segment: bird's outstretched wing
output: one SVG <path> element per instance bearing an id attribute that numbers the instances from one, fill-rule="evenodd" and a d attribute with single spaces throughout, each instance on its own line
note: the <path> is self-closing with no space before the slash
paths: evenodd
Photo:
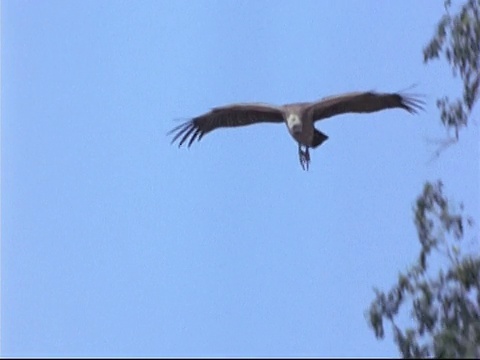
<path id="1" fill-rule="evenodd" d="M 397 93 L 353 92 L 325 98 L 311 104 L 309 110 L 312 111 L 313 121 L 317 121 L 337 115 L 345 113 L 367 113 L 379 111 L 392 108 L 401 108 L 411 113 L 415 113 L 423 109 L 424 102 L 416 96 L 412 95 Z"/>
<path id="2" fill-rule="evenodd" d="M 232 127 L 243 126 L 262 122 L 273 123 L 279 123 L 283 122 L 283 114 L 281 108 L 267 104 L 252 103 L 248 104 L 237 104 L 214 108 L 209 112 L 194 118 L 172 129 L 168 134 L 174 134 L 172 143 L 179 139 L 179 147 L 187 141 L 189 148 L 195 140 L 199 140 L 207 133 L 218 128 L 225 127 Z"/>

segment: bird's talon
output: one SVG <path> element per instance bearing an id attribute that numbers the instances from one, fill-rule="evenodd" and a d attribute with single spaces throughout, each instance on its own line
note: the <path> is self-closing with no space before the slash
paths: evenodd
<path id="1" fill-rule="evenodd" d="M 304 152 L 299 146 L 299 159 L 303 170 L 307 170 L 308 172 L 310 160 L 310 156 L 308 148 Z"/>

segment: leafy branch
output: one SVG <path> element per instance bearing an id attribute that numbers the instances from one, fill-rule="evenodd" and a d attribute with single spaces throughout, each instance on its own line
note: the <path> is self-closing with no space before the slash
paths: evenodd
<path id="1" fill-rule="evenodd" d="M 439 181 L 433 184 L 426 182 L 422 194 L 417 198 L 414 214 L 418 237 L 420 241 L 421 249 L 417 262 L 404 273 L 400 273 L 396 285 L 386 293 L 375 289 L 376 297 L 372 303 L 368 312 L 368 322 L 373 329 L 377 338 L 384 338 L 384 320 L 391 323 L 396 343 L 404 358 L 419 357 L 480 357 L 480 257 L 473 255 L 462 256 L 457 245 L 464 237 L 465 226 L 471 226 L 474 222 L 460 212 L 452 211 L 443 193 L 443 184 Z M 446 254 L 449 266 L 446 271 L 441 268 L 434 278 L 427 273 L 429 259 L 434 252 Z M 412 310 L 410 315 L 416 325 L 402 331 L 396 322 L 401 307 L 410 300 Z"/>
<path id="2" fill-rule="evenodd" d="M 448 130 L 454 130 L 455 138 L 443 142 L 437 151 L 436 155 L 453 143 L 458 141 L 460 130 L 467 126 L 473 109 L 478 100 L 480 80 L 480 0 L 468 0 L 455 15 L 450 14 L 451 0 L 445 0 L 446 13 L 439 22 L 434 36 L 423 50 L 423 59 L 424 63 L 444 57 L 451 66 L 454 76 L 460 75 L 463 85 L 463 97 L 452 101 L 447 96 L 437 99 L 436 104 L 440 111 L 440 117 L 443 124 Z"/>

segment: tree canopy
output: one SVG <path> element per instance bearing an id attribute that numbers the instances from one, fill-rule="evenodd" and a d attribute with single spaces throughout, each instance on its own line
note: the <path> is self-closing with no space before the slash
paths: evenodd
<path id="1" fill-rule="evenodd" d="M 421 357 L 456 358 L 480 358 L 480 248 L 476 236 L 471 239 L 469 229 L 473 228 L 473 219 L 464 213 L 462 204 L 457 204 L 445 195 L 442 181 L 425 182 L 423 190 L 416 200 L 414 208 L 414 221 L 420 246 L 418 258 L 407 271 L 399 274 L 396 284 L 386 293 L 375 288 L 376 297 L 369 308 L 367 318 L 377 338 L 385 338 L 384 322 L 391 323 L 395 343 L 404 358 Z M 460 130 L 467 127 L 478 98 L 478 91 L 480 80 L 480 0 L 467 0 L 455 14 L 451 13 L 451 0 L 446 0 L 445 5 L 446 13 L 439 22 L 434 36 L 423 51 L 425 64 L 434 59 L 445 58 L 452 68 L 454 76 L 460 75 L 463 85 L 462 97 L 452 101 L 446 96 L 437 100 L 441 121 L 449 133 L 454 130 L 455 137 L 444 144 L 449 145 L 459 140 Z M 409 315 L 413 324 L 402 328 L 403 319 L 401 310 L 410 309 Z M 472 240 L 474 245 L 469 249 L 467 240 Z"/>

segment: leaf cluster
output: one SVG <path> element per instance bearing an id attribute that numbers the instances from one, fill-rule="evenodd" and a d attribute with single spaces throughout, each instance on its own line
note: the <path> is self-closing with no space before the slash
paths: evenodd
<path id="1" fill-rule="evenodd" d="M 392 323 L 394 339 L 403 357 L 432 357 L 449 358 L 480 357 L 480 254 L 461 255 L 458 244 L 465 237 L 464 228 L 471 225 L 473 221 L 461 213 L 450 208 L 448 201 L 443 193 L 443 184 L 439 181 L 435 183 L 426 183 L 422 193 L 417 199 L 414 211 L 415 223 L 421 248 L 418 260 L 404 273 L 400 273 L 396 284 L 387 292 L 376 291 L 376 298 L 372 303 L 368 312 L 368 322 L 373 329 L 377 338 L 384 338 L 384 321 Z M 403 330 L 399 327 L 396 320 L 401 307 L 409 304 L 414 325 Z M 448 266 L 446 270 L 442 268 L 432 277 L 428 262 L 433 254 L 443 254 Z"/>

